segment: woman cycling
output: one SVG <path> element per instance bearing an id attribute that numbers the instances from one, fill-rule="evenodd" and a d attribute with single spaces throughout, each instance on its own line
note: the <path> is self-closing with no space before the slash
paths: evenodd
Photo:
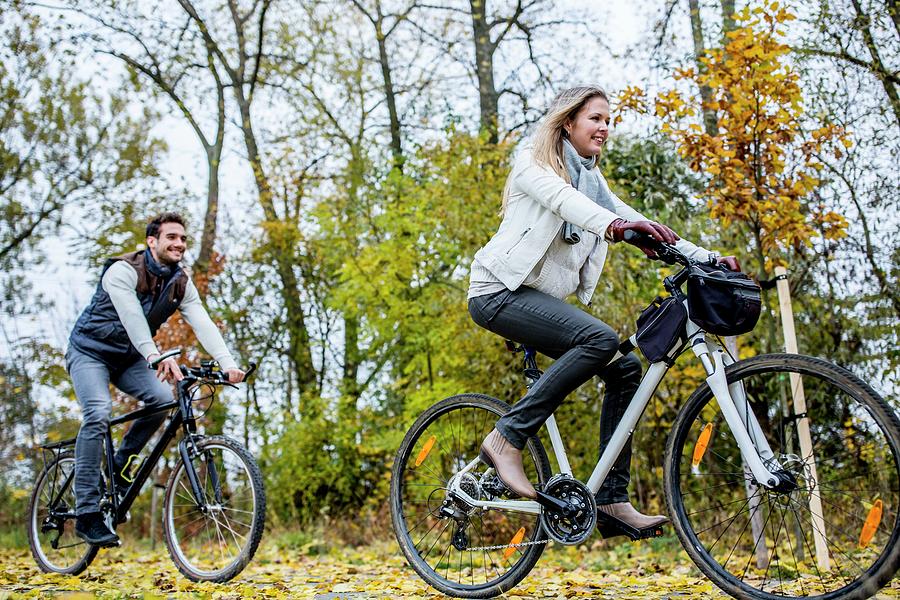
<path id="1" fill-rule="evenodd" d="M 678 237 L 669 227 L 647 219 L 613 194 L 597 167 L 597 159 L 608 136 L 610 108 L 606 93 L 598 86 L 582 86 L 564 90 L 554 99 L 531 143 L 520 152 L 505 185 L 501 227 L 488 243 L 476 253 L 471 269 L 468 308 L 476 324 L 504 337 L 531 347 L 556 360 L 544 374 L 497 424 L 483 442 L 481 455 L 514 494 L 534 499 L 537 493 L 523 471 L 521 450 L 568 394 L 597 374 L 607 385 L 601 416 L 601 449 L 608 443 L 640 381 L 642 370 L 640 361 L 632 352 L 607 366 L 619 347 L 618 337 L 612 327 L 563 300 L 574 293 L 583 304 L 589 305 L 605 260 L 608 244 L 622 241 L 625 230 L 634 230 L 675 245 L 680 252 L 696 259 L 708 259 L 710 252 Z M 597 494 L 598 510 L 639 530 L 664 524 L 666 517 L 642 515 L 630 503 L 627 492 L 632 445 L 630 439 Z M 734 257 L 721 257 L 717 260 L 734 270 L 740 270 Z"/>

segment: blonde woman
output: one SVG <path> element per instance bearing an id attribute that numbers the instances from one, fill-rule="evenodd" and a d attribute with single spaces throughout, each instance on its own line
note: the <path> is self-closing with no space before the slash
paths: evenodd
<path id="1" fill-rule="evenodd" d="M 523 471 L 521 450 L 568 394 L 597 374 L 607 385 L 601 416 L 601 449 L 608 443 L 640 381 L 643 367 L 633 352 L 606 366 L 618 350 L 619 340 L 612 327 L 563 300 L 574 293 L 582 303 L 589 306 L 603 266 L 609 244 L 622 241 L 626 230 L 636 230 L 673 245 L 691 258 L 708 259 L 710 252 L 678 237 L 670 228 L 646 218 L 613 195 L 596 165 L 609 133 L 610 108 L 606 93 L 598 86 L 582 86 L 564 90 L 554 99 L 530 146 L 525 147 L 516 159 L 504 191 L 502 223 L 494 237 L 476 253 L 471 269 L 468 308 L 476 324 L 504 337 L 531 347 L 556 360 L 507 415 L 501 417 L 482 444 L 482 460 L 495 468 L 499 477 L 514 494 L 534 499 L 537 493 Z M 597 494 L 598 510 L 637 529 L 653 528 L 668 520 L 663 515 L 649 516 L 638 512 L 629 502 L 628 491 L 631 448 L 630 439 Z M 733 270 L 740 270 L 733 256 L 717 259 Z"/>

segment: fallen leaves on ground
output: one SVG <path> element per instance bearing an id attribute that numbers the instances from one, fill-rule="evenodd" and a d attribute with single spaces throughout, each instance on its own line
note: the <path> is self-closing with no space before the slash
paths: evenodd
<path id="1" fill-rule="evenodd" d="M 161 544 L 154 550 L 139 543 L 127 543 L 124 547 L 102 551 L 84 574 L 73 576 L 40 573 L 28 550 L 0 550 L 0 600 L 8 597 L 125 598 L 143 597 L 238 599 L 295 597 L 320 599 L 383 598 L 423 599 L 443 597 L 425 584 L 405 562 L 396 544 L 381 542 L 362 548 L 330 548 L 309 556 L 300 550 L 278 546 L 278 539 L 265 539 L 250 565 L 234 580 L 226 584 L 192 583 L 178 572 Z M 504 597 L 513 600 L 531 598 L 607 598 L 621 600 L 632 598 L 685 599 L 729 598 L 716 588 L 671 544 L 663 551 L 646 543 L 612 545 L 608 542 L 597 542 L 590 548 L 550 547 L 529 575 Z M 900 586 L 895 582 L 876 597 L 900 598 Z"/>

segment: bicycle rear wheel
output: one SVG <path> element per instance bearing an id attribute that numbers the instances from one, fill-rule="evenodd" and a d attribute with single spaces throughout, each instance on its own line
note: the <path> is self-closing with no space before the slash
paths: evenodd
<path id="1" fill-rule="evenodd" d="M 27 528 L 30 549 L 37 564 L 42 571 L 73 575 L 83 572 L 97 554 L 98 548 L 85 542 L 75 535 L 74 457 L 70 454 L 64 454 L 51 460 L 40 473 L 33 490 L 29 506 Z"/>
<path id="2" fill-rule="evenodd" d="M 891 579 L 900 564 L 900 424 L 896 415 L 872 389 L 849 372 L 830 363 L 801 355 L 762 355 L 730 366 L 726 371 L 729 384 L 741 383 L 776 459 L 796 480 L 796 489 L 770 490 L 756 485 L 742 461 L 740 451 L 709 387 L 705 385 L 695 392 L 680 412 L 667 443 L 665 483 L 666 498 L 677 534 L 690 557 L 715 584 L 734 597 L 769 599 L 791 597 L 856 599 L 869 597 Z M 803 382 L 812 446 L 812 455 L 802 455 L 792 391 L 801 389 L 797 382 Z M 815 506 L 818 495 L 821 511 Z"/>
<path id="3" fill-rule="evenodd" d="M 473 508 L 462 501 L 448 498 L 447 487 L 449 480 L 478 455 L 483 438 L 491 431 L 497 418 L 509 410 L 509 405 L 491 397 L 474 394 L 464 394 L 448 398 L 432 406 L 419 417 L 405 436 L 395 460 L 392 472 L 390 500 L 393 529 L 407 561 L 428 584 L 445 594 L 467 598 L 483 598 L 495 596 L 509 590 L 526 576 L 543 552 L 547 538 L 537 515 L 514 512 Z M 464 488 L 469 495 L 481 499 L 494 499 L 503 495 L 503 489 L 491 470 L 481 463 L 466 476 Z M 538 438 L 532 438 L 522 452 L 525 471 L 531 481 L 542 486 L 550 478 L 550 468 L 545 451 Z"/>
<path id="4" fill-rule="evenodd" d="M 236 441 L 223 436 L 211 436 L 200 439 L 196 444 L 198 452 L 191 462 L 205 497 L 204 506 L 198 505 L 192 490 L 187 469 L 183 461 L 178 462 L 166 485 L 163 521 L 163 529 L 167 548 L 177 568 L 192 581 L 226 582 L 236 576 L 251 560 L 261 539 L 265 523 L 266 501 L 261 473 L 252 455 Z"/>

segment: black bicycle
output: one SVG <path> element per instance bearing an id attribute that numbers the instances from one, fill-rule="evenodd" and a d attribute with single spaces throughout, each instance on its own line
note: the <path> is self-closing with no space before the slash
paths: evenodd
<path id="1" fill-rule="evenodd" d="M 183 434 L 177 446 L 179 458 L 165 485 L 162 523 L 165 542 L 176 567 L 191 581 L 225 582 L 236 576 L 251 560 L 259 544 L 265 526 L 266 500 L 262 474 L 252 455 L 236 440 L 220 435 L 209 436 L 198 433 L 194 405 L 199 399 L 211 402 L 219 386 L 235 387 L 210 360 L 195 368 L 180 366 L 184 379 L 178 383 L 176 401 L 159 407 L 140 409 L 111 420 L 104 444 L 105 465 L 103 473 L 101 510 L 111 528 L 127 520 L 128 511 L 165 450 L 181 430 Z M 74 575 L 83 572 L 95 557 L 99 548 L 85 542 L 75 535 L 74 454 L 75 438 L 41 446 L 45 464 L 37 479 L 30 501 L 28 515 L 28 539 L 33 556 L 42 571 Z M 171 411 L 171 416 L 160 438 L 137 469 L 127 490 L 121 496 L 116 493 L 114 479 L 112 427 L 163 411 Z M 152 368 L 181 350 L 174 350 L 164 354 L 151 364 Z M 244 380 L 256 369 L 252 363 Z"/>

